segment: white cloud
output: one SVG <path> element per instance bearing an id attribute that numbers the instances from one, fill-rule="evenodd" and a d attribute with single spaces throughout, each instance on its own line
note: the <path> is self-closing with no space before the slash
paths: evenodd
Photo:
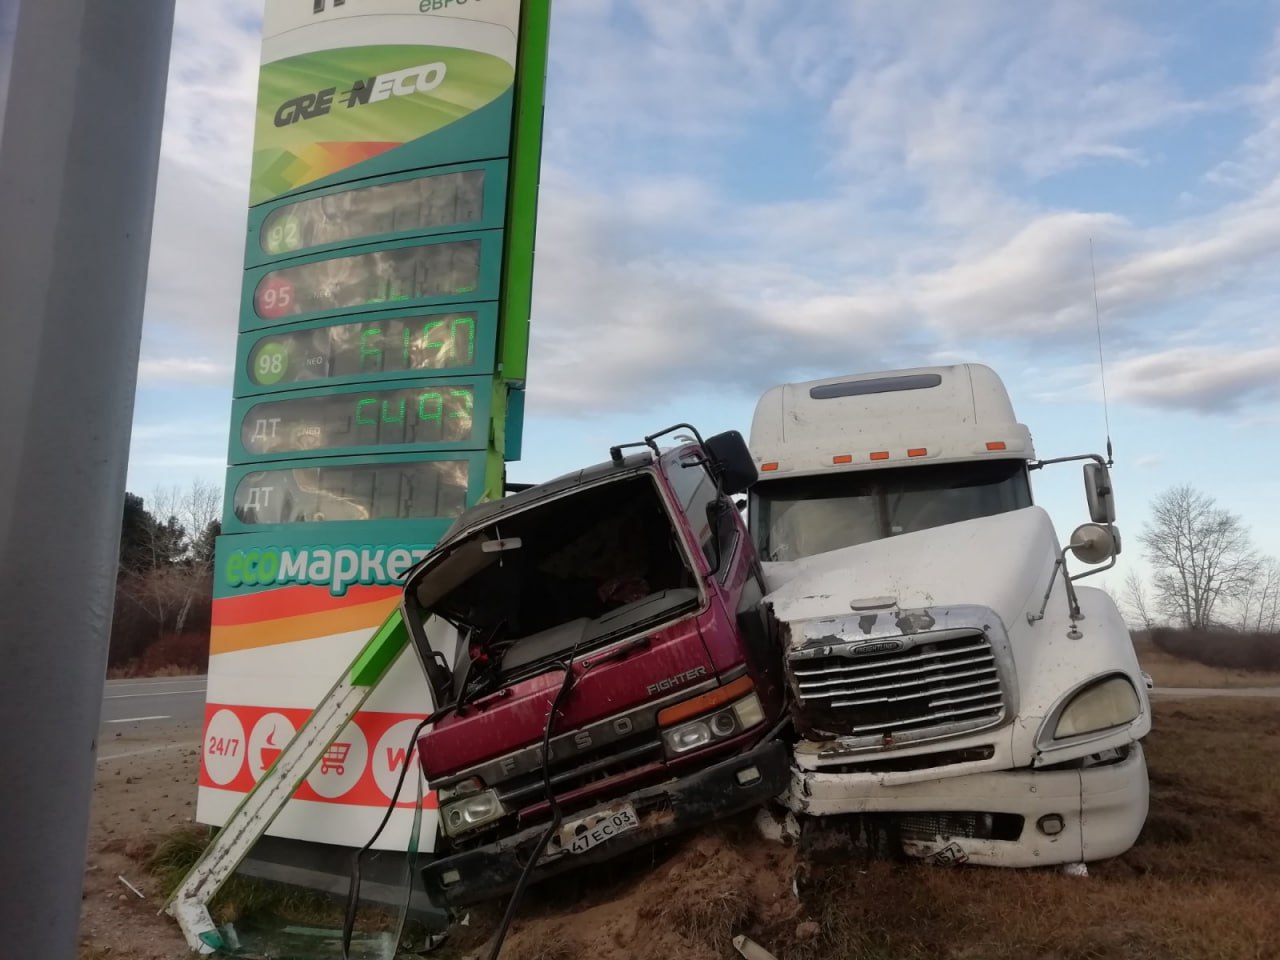
<path id="1" fill-rule="evenodd" d="M 178 3 L 168 82 L 144 320 L 144 354 L 166 358 L 143 362 L 139 374 L 146 380 L 170 380 L 191 375 L 198 382 L 230 383 L 229 371 L 235 345 L 244 249 L 254 105 L 256 101 L 261 0 L 231 0 L 222 4 Z"/>
<path id="2" fill-rule="evenodd" d="M 190 385 L 223 385 L 230 386 L 232 369 L 230 364 L 221 360 L 205 358 L 175 357 L 144 357 L 139 361 L 139 381 L 147 385 L 159 382 L 172 382 Z"/>
<path id="3" fill-rule="evenodd" d="M 1269 64 L 1249 96 L 1259 126 L 1232 160 L 1250 168 L 1249 194 L 1215 210 L 1203 200 L 1165 225 L 1138 224 L 1104 208 L 1047 207 L 1034 200 L 1035 183 L 1084 165 L 1161 167 L 1145 136 L 1195 119 L 1216 104 L 1187 96 L 1169 70 L 1170 40 L 1103 3 L 1059 2 L 1009 8 L 984 2 L 784 4 L 771 0 L 711 0 L 681 5 L 615 0 L 557 0 L 553 19 L 529 392 L 534 410 L 567 413 L 630 408 L 704 387 L 751 394 L 767 383 L 806 371 L 914 364 L 936 358 L 1017 357 L 1043 397 L 1095 382 L 1089 239 L 1098 246 L 1098 291 L 1115 368 L 1114 401 L 1219 412 L 1277 399 L 1229 358 L 1223 333 L 1263 342 L 1268 319 L 1251 299 L 1226 326 L 1169 312 L 1195 299 L 1268 295 L 1280 255 L 1280 187 L 1263 175 L 1273 106 Z M 258 52 L 260 1 L 179 5 L 148 294 L 144 376 L 153 381 L 229 382 L 239 303 Z M 813 175 L 803 184 L 770 182 L 770 170 L 737 148 L 745 134 L 776 130 Z M 719 177 L 723 169 L 753 181 L 748 188 Z M 1207 370 L 1194 356 L 1217 357 Z M 1224 362 L 1237 376 L 1216 377 Z"/>
<path id="4" fill-rule="evenodd" d="M 1275 178 L 1280 169 L 1280 29 L 1274 35 L 1271 49 L 1258 67 L 1256 83 L 1240 93 L 1240 98 L 1252 111 L 1257 128 L 1243 141 L 1237 155 L 1215 165 L 1205 176 L 1210 183 L 1247 189 Z"/>
<path id="5" fill-rule="evenodd" d="M 1149 27 L 1124 20 L 1111 5 L 1089 2 L 1044 3 L 1020 6 L 1014 15 L 1003 5 L 960 1 L 946 4 L 855 4 L 849 7 L 855 68 L 832 105 L 830 121 L 847 165 L 860 172 L 921 180 L 943 210 L 957 185 L 1006 177 L 1038 179 L 1093 159 L 1144 162 L 1144 152 L 1125 140 L 1199 108 L 1178 91 L 1163 62 L 1167 42 Z"/>
<path id="6" fill-rule="evenodd" d="M 259 63 L 262 0 L 220 0 L 216 3 L 181 2 L 176 5 L 173 43 L 167 89 L 162 156 L 200 170 L 202 175 L 244 193 L 246 203 Z"/>
<path id="7" fill-rule="evenodd" d="M 1206 413 L 1233 413 L 1252 401 L 1280 401 L 1280 346 L 1255 345 L 1251 347 L 1180 347 L 1128 359 L 1114 365 L 1108 379 L 1115 384 L 1114 397 L 1140 405 L 1188 410 Z"/>

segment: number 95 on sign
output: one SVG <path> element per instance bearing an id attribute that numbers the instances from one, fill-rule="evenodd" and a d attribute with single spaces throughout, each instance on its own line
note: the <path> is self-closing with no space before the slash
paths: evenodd
<path id="1" fill-rule="evenodd" d="M 279 277 L 269 277 L 258 289 L 255 296 L 255 309 L 258 315 L 266 319 L 275 319 L 296 312 L 296 305 L 293 284 Z"/>

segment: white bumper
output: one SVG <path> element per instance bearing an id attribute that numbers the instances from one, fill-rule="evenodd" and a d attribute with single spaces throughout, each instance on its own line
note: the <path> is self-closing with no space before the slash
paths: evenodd
<path id="1" fill-rule="evenodd" d="M 910 856 L 991 866 L 1028 867 L 1107 859 L 1127 851 L 1137 839 L 1148 813 L 1149 785 L 1142 744 L 1135 742 L 1124 761 L 1080 770 L 1026 770 L 987 772 L 922 781 L 886 785 L 882 777 L 871 774 L 828 774 L 794 768 L 787 804 L 798 813 L 820 816 L 871 813 L 997 813 L 1021 815 L 1025 821 L 1017 840 L 974 839 L 961 836 L 938 836 L 931 840 L 904 840 L 904 849 Z M 1055 814 L 1062 818 L 1063 829 L 1049 837 L 1038 826 L 1039 818 Z"/>

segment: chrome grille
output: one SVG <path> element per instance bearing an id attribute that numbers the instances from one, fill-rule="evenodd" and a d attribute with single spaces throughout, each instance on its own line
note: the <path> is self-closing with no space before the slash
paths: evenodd
<path id="1" fill-rule="evenodd" d="M 927 634 L 909 638 L 913 647 L 881 654 L 809 656 L 793 659 L 790 665 L 804 712 L 813 725 L 846 736 L 891 736 L 909 739 L 942 726 L 956 732 L 988 726 L 1004 716 L 1004 695 L 994 652 L 986 635 L 975 630 L 930 641 Z"/>

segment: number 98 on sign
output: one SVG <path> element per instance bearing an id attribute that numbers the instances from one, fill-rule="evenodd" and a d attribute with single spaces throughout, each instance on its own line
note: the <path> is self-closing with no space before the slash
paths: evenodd
<path id="1" fill-rule="evenodd" d="M 280 342 L 268 341 L 259 346 L 252 357 L 253 379 L 255 383 L 268 386 L 278 383 L 289 370 L 289 358 L 286 346 Z"/>

